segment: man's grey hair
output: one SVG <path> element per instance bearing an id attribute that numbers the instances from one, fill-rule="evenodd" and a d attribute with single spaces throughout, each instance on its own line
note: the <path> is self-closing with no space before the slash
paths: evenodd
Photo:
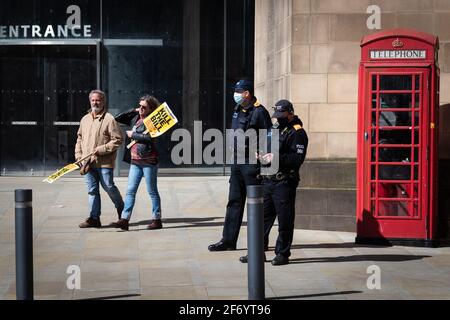
<path id="1" fill-rule="evenodd" d="M 102 99 L 106 104 L 106 95 L 103 91 L 96 89 L 97 90 L 92 90 L 89 94 L 89 100 L 90 100 L 93 94 L 99 94 L 102 98 Z"/>

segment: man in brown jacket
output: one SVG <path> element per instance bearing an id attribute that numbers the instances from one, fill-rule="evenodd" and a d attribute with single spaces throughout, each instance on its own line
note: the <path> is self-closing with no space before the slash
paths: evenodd
<path id="1" fill-rule="evenodd" d="M 91 109 L 89 113 L 82 118 L 78 132 L 77 142 L 75 148 L 75 157 L 77 161 L 87 156 L 93 152 L 93 154 L 90 158 L 91 163 L 90 168 L 85 177 L 86 184 L 88 189 L 90 216 L 84 222 L 79 225 L 80 228 L 97 228 L 101 227 L 100 214 L 101 216 L 101 202 L 99 188 L 100 183 L 115 205 L 119 218 L 123 209 L 124 205 L 121 195 L 113 180 L 113 172 L 117 150 L 122 143 L 123 139 L 120 127 L 111 114 L 106 111 L 106 98 L 104 92 L 97 90 L 93 90 L 89 95 Z"/>

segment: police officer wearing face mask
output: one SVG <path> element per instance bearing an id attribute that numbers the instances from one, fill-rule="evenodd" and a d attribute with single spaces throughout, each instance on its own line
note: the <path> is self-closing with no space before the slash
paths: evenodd
<path id="1" fill-rule="evenodd" d="M 208 250 L 213 251 L 235 250 L 240 229 L 242 222 L 246 198 L 246 189 L 248 185 L 257 185 L 261 184 L 261 180 L 257 178 L 260 172 L 260 163 L 251 164 L 249 160 L 249 140 L 246 138 L 245 155 L 239 155 L 244 157 L 244 164 L 237 164 L 237 154 L 240 149 L 236 147 L 234 137 L 233 140 L 234 160 L 231 166 L 231 174 L 229 182 L 229 198 L 226 210 L 225 222 L 223 229 L 222 238 L 219 242 L 209 245 Z M 250 129 L 254 129 L 258 133 L 260 129 L 270 130 L 272 125 L 269 113 L 264 106 L 259 103 L 254 95 L 253 82 L 246 80 L 241 80 L 235 85 L 234 99 L 236 103 L 232 119 L 232 130 L 242 129 L 244 132 Z M 254 163 L 257 161 L 250 161 Z"/>
<path id="2" fill-rule="evenodd" d="M 276 242 L 275 251 L 276 256 L 272 261 L 272 265 L 284 265 L 289 263 L 290 250 L 293 238 L 295 213 L 295 204 L 296 190 L 300 180 L 299 173 L 299 169 L 305 158 L 308 144 L 308 137 L 303 127 L 303 123 L 294 113 L 293 105 L 287 100 L 281 100 L 276 103 L 274 115 L 271 117 L 277 119 L 277 123 L 273 127 L 279 130 L 279 150 L 270 150 L 269 154 L 257 155 L 264 167 L 272 162 L 275 156 L 279 156 L 279 169 L 277 173 L 272 175 L 262 175 L 263 179 L 264 201 L 264 246 L 267 251 L 270 231 L 277 216 L 279 225 L 278 228 L 279 234 Z M 242 256 L 239 261 L 247 263 L 247 256 Z M 270 138 L 267 143 L 270 145 Z"/>

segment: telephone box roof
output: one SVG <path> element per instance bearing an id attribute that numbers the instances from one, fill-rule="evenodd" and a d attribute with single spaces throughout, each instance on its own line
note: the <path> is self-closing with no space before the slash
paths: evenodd
<path id="1" fill-rule="evenodd" d="M 438 37 L 430 34 L 414 30 L 408 29 L 402 29 L 398 28 L 400 29 L 395 29 L 385 30 L 365 36 L 361 39 L 361 47 L 365 46 L 370 43 L 387 38 L 403 37 L 416 39 L 437 47 L 438 49 L 439 43 Z"/>

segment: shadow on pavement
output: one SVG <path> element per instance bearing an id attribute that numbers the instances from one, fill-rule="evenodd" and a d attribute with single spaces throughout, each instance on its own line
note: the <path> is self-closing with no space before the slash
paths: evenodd
<path id="1" fill-rule="evenodd" d="M 430 257 L 432 256 L 414 255 L 383 255 L 358 255 L 350 256 L 328 257 L 306 258 L 290 259 L 290 263 L 323 263 L 346 262 L 371 261 L 401 262 L 404 261 L 420 260 L 421 259 Z"/>
<path id="2" fill-rule="evenodd" d="M 139 294 L 125 294 L 123 295 L 110 296 L 102 297 L 98 297 L 82 299 L 76 299 L 79 300 L 105 300 L 114 299 L 118 299 L 129 298 L 142 296 Z"/>
<path id="3" fill-rule="evenodd" d="M 187 228 L 196 227 L 205 227 L 222 226 L 224 221 L 218 222 L 212 222 L 218 219 L 223 219 L 223 217 L 207 217 L 205 218 L 163 218 L 162 221 L 165 229 Z M 147 225 L 151 223 L 151 220 L 145 220 L 141 221 L 135 222 L 129 224 L 130 227 L 134 226 Z M 167 226 L 169 224 L 183 224 L 185 225 Z M 246 222 L 242 222 L 242 226 L 247 226 Z"/>
<path id="4" fill-rule="evenodd" d="M 360 248 L 364 247 L 375 248 L 389 248 L 393 246 L 372 245 L 356 244 L 353 242 L 347 242 L 345 243 L 329 243 L 307 244 L 303 244 L 293 245 L 292 244 L 291 249 L 320 249 L 347 248 Z"/>
<path id="5" fill-rule="evenodd" d="M 207 217 L 205 218 L 163 218 L 162 221 L 163 225 L 163 229 L 185 228 L 192 227 L 203 227 L 218 226 L 222 226 L 224 222 L 210 222 L 219 219 L 223 219 L 223 217 Z M 135 222 L 129 223 L 129 227 L 134 227 L 138 226 L 149 225 L 153 220 L 142 220 Z M 104 225 L 100 228 L 105 229 L 114 229 L 111 225 Z M 181 224 L 183 223 L 188 225 L 168 226 L 166 224 Z M 246 226 L 246 222 L 242 222 L 242 226 Z M 132 231 L 141 231 L 139 230 L 129 230 Z"/>
<path id="6" fill-rule="evenodd" d="M 295 299 L 310 298 L 327 296 L 340 295 L 348 294 L 352 294 L 363 293 L 362 291 L 340 291 L 338 292 L 332 292 L 326 293 L 312 294 L 302 295 L 292 296 L 272 297 L 266 299 L 268 300 L 272 300 L 291 299 Z"/>

